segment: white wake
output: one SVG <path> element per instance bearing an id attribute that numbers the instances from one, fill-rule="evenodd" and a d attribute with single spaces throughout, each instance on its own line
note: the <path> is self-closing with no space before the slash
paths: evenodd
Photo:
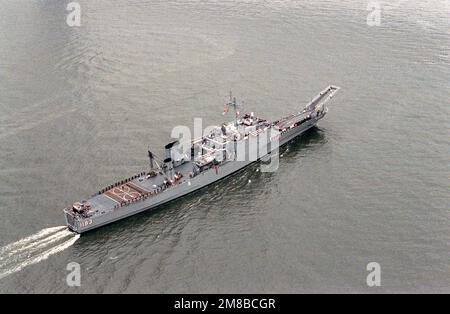
<path id="1" fill-rule="evenodd" d="M 40 231 L 35 234 L 0 248 L 0 279 L 17 272 L 28 266 L 38 263 L 50 257 L 50 256 L 63 251 L 74 244 L 79 239 L 80 235 L 70 231 L 64 226 L 59 226 L 57 227 L 47 228 Z"/>

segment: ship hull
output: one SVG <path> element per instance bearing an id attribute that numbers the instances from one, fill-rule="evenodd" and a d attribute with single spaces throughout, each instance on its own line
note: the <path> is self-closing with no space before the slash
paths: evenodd
<path id="1" fill-rule="evenodd" d="M 87 218 L 81 221 L 76 219 L 68 212 L 65 213 L 67 226 L 73 231 L 81 234 L 118 221 L 145 211 L 149 211 L 174 200 L 192 193 L 221 180 L 243 169 L 258 160 L 248 161 L 234 161 L 228 162 L 222 165 L 217 169 L 213 169 L 203 172 L 193 179 L 188 181 L 184 181 L 176 186 L 150 198 L 141 200 L 127 206 L 103 215 Z M 309 129 L 316 125 L 319 120 L 327 113 L 323 111 L 323 114 L 303 123 L 296 127 L 288 130 L 281 135 L 279 141 L 279 146 L 282 146 L 305 132 Z M 271 154 L 270 150 L 266 156 L 259 156 L 261 159 Z"/>

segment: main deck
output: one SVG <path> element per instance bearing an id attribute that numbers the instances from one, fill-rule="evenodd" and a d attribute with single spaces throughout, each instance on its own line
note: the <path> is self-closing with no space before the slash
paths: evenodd
<path id="1" fill-rule="evenodd" d="M 163 173 L 158 173 L 154 176 L 151 176 L 147 173 L 143 172 L 132 177 L 118 182 L 101 190 L 86 201 L 90 204 L 90 209 L 86 212 L 85 216 L 92 216 L 101 215 L 106 213 L 145 199 L 155 196 L 169 188 L 171 188 L 186 181 L 191 176 L 192 170 L 192 162 L 189 161 L 176 168 L 176 179 L 169 181 Z"/>

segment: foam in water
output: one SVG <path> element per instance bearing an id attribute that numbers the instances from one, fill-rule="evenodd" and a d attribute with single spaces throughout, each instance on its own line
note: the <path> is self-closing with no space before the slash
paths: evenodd
<path id="1" fill-rule="evenodd" d="M 7 245 L 0 249 L 0 279 L 17 272 L 28 266 L 38 263 L 50 257 L 50 256 L 63 251 L 74 244 L 79 238 L 81 236 L 70 231 L 64 226 L 59 226 L 57 227 L 47 228 L 40 231 L 35 234 L 22 239 L 13 243 Z"/>

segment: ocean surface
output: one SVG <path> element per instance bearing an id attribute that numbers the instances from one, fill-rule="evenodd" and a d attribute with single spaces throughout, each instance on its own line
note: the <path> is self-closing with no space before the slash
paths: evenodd
<path id="1" fill-rule="evenodd" d="M 0 293 L 185 293 L 450 292 L 450 171 L 449 152 L 450 100 L 450 2 L 444 0 L 380 1 L 380 26 L 369 26 L 366 20 L 378 12 L 368 11 L 368 1 L 294 0 L 132 0 L 128 1 L 80 0 L 81 26 L 70 27 L 66 22 L 68 0 L 0 0 Z M 64 229 L 62 209 L 114 182 L 148 168 L 147 148 L 161 155 L 175 125 L 193 126 L 194 117 L 203 118 L 204 126 L 218 124 L 232 116 L 222 116 L 223 105 L 230 90 L 243 101 L 245 109 L 271 120 L 298 110 L 330 83 L 342 88 L 329 105 L 329 113 L 317 127 L 283 149 L 279 169 L 274 173 L 260 173 L 259 164 L 204 190 L 149 213 L 144 213 L 79 237 Z M 370 261 L 381 266 L 381 287 L 369 287 L 366 281 Z M 74 262 L 81 266 L 80 287 L 67 285 L 68 264 Z"/>

